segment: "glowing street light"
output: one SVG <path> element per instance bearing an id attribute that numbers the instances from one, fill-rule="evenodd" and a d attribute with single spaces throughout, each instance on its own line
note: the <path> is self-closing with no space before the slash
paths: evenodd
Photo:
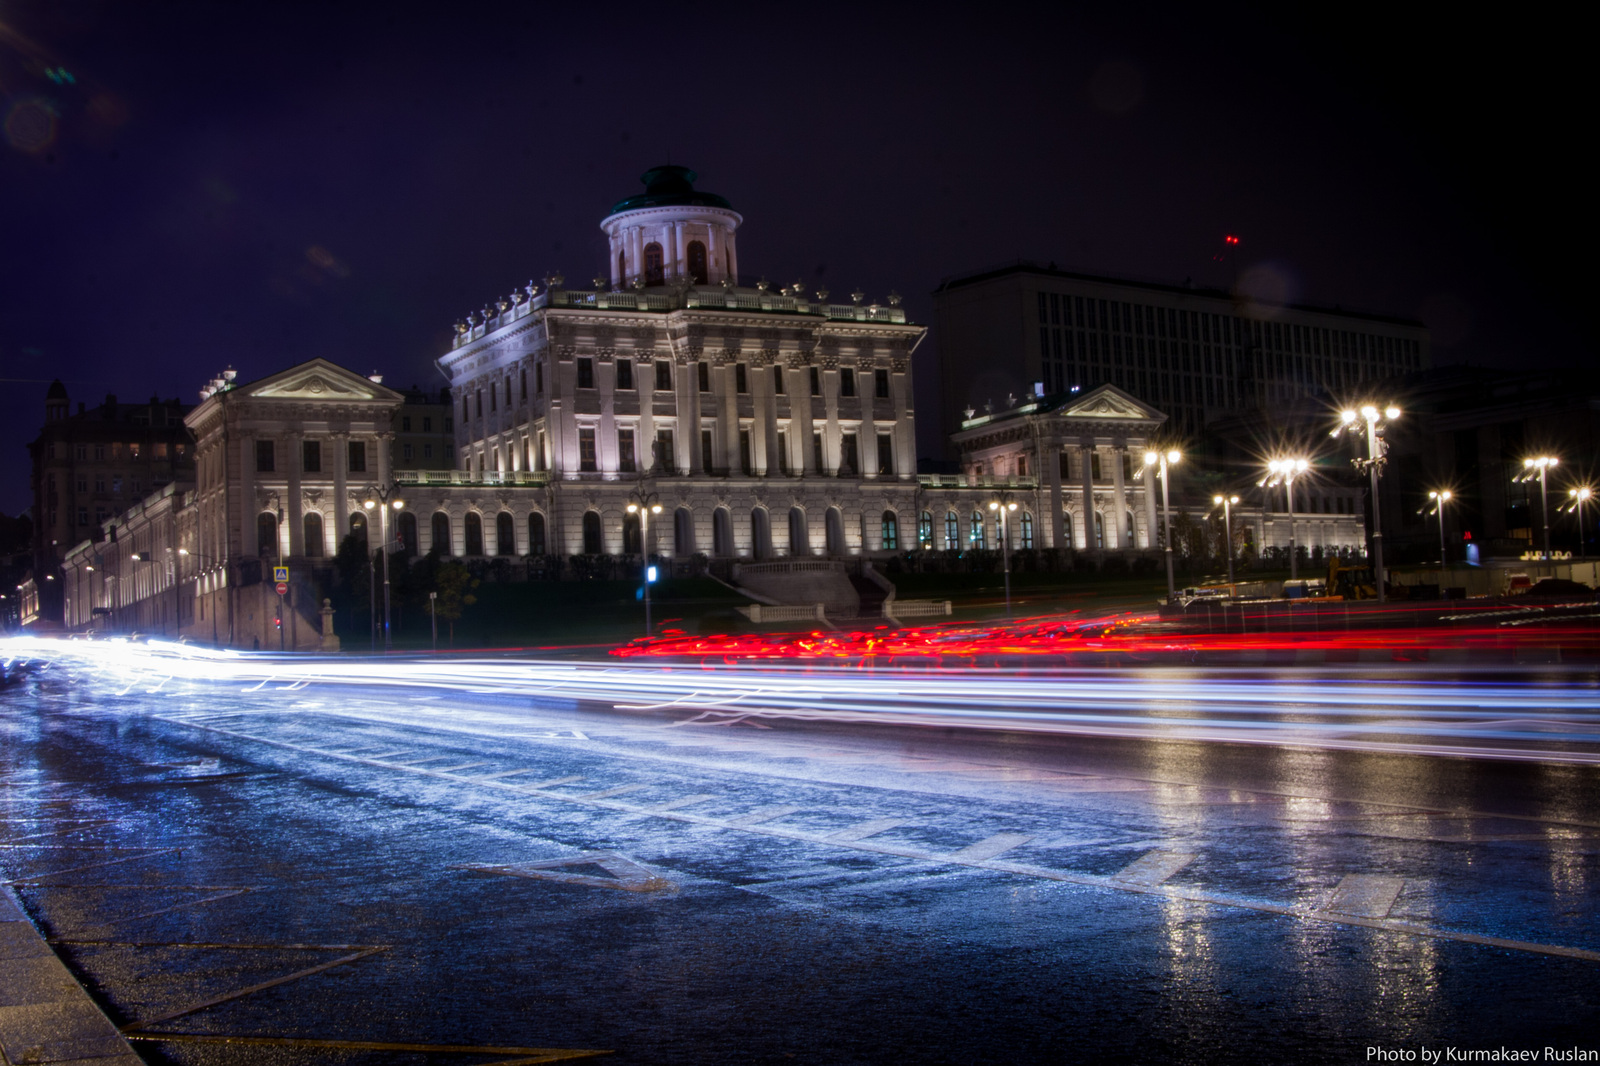
<path id="1" fill-rule="evenodd" d="M 1386 461 L 1387 443 L 1381 437 L 1382 429 L 1402 415 L 1400 408 L 1391 404 L 1381 410 L 1374 404 L 1365 404 L 1357 410 L 1347 409 L 1341 412 L 1341 425 L 1335 428 L 1330 435 L 1336 438 L 1343 432 L 1355 433 L 1357 421 L 1364 423 L 1366 432 L 1367 458 L 1352 461 L 1358 470 L 1366 470 L 1370 476 L 1372 506 L 1373 510 L 1372 535 L 1376 594 L 1379 604 L 1386 601 L 1382 535 L 1378 489 L 1378 480 Z"/>
<path id="2" fill-rule="evenodd" d="M 1175 598 L 1174 558 L 1170 526 L 1170 506 L 1168 468 L 1181 462 L 1182 454 L 1178 449 L 1171 449 L 1163 453 L 1155 450 L 1147 451 L 1144 458 L 1146 467 L 1155 466 L 1159 468 L 1158 475 L 1162 484 L 1162 502 L 1165 557 L 1169 605 Z"/>
<path id="3" fill-rule="evenodd" d="M 1454 498 L 1451 490 L 1430 490 L 1428 495 L 1430 500 L 1434 501 L 1434 509 L 1433 513 L 1437 515 L 1439 524 L 1440 564 L 1441 574 L 1446 568 L 1446 552 L 1444 528 L 1444 505 L 1448 503 Z"/>
<path id="4" fill-rule="evenodd" d="M 1310 468 L 1310 462 L 1303 458 L 1272 459 L 1268 464 L 1269 478 L 1258 484 L 1264 484 L 1268 487 L 1273 487 L 1281 482 L 1286 486 L 1287 504 L 1289 519 L 1289 553 L 1291 565 L 1291 580 L 1297 580 L 1297 558 L 1295 534 L 1293 488 L 1293 480 Z"/>
<path id="5" fill-rule="evenodd" d="M 1521 480 L 1530 481 L 1537 475 L 1541 488 L 1541 509 L 1543 532 L 1542 542 L 1543 546 L 1543 559 L 1551 560 L 1550 533 L 1548 511 L 1547 478 L 1548 471 L 1558 465 L 1560 459 L 1550 456 L 1539 456 L 1524 459 L 1524 474 Z"/>
<path id="6" fill-rule="evenodd" d="M 1594 489 L 1586 486 L 1569 489 L 1569 497 L 1572 501 L 1569 509 L 1575 511 L 1578 520 L 1580 559 L 1586 559 L 1586 529 L 1584 523 L 1583 511 L 1585 506 L 1594 496 Z"/>
<path id="7" fill-rule="evenodd" d="M 1225 515 L 1225 538 L 1228 574 L 1228 580 L 1231 586 L 1234 582 L 1234 564 L 1231 531 L 1231 506 L 1239 503 L 1239 497 L 1235 495 L 1226 496 L 1222 495 L 1214 495 L 1214 504 L 1223 506 Z"/>
<path id="8" fill-rule="evenodd" d="M 390 567 L 388 545 L 388 514 L 391 509 L 398 511 L 404 507 L 404 501 L 395 495 L 399 490 L 398 483 L 385 486 L 368 486 L 367 496 L 362 505 L 364 509 L 371 511 L 376 508 L 380 515 L 380 552 L 383 558 L 384 614 L 383 620 L 384 646 L 386 652 L 392 650 Z M 369 574 L 371 567 L 369 555 Z"/>
<path id="9" fill-rule="evenodd" d="M 1011 595 L 1010 582 L 1008 514 L 1017 510 L 1017 504 L 1009 499 L 1009 494 L 1003 494 L 1001 498 L 990 502 L 989 509 L 997 514 L 1003 555 L 1003 567 L 1007 618 L 1011 617 Z"/>
<path id="10" fill-rule="evenodd" d="M 646 636 L 652 633 L 651 607 L 651 585 L 655 578 L 655 569 L 650 562 L 648 534 L 648 525 L 650 514 L 659 515 L 663 510 L 656 492 L 645 492 L 642 488 L 634 493 L 626 509 L 629 514 L 638 514 L 640 521 L 640 543 L 644 566 L 644 584 L 643 595 L 646 623 Z"/>

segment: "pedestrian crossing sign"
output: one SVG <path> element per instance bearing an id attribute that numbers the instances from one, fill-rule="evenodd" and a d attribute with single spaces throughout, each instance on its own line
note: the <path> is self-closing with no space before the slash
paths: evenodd
<path id="1" fill-rule="evenodd" d="M 276 582 L 287 582 L 289 579 L 289 568 L 285 566 L 275 566 L 273 569 L 273 580 Z"/>

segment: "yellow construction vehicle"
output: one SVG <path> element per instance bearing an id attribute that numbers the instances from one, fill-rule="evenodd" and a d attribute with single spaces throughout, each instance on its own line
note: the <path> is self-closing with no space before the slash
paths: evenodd
<path id="1" fill-rule="evenodd" d="M 1329 598 L 1337 597 L 1347 600 L 1376 599 L 1376 587 L 1371 566 L 1364 563 L 1349 563 L 1337 557 L 1332 557 L 1329 561 L 1326 589 Z"/>

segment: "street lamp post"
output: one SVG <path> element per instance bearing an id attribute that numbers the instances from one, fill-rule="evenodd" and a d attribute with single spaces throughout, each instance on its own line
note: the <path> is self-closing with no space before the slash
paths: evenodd
<path id="1" fill-rule="evenodd" d="M 1550 532 L 1548 512 L 1547 477 L 1548 470 L 1558 465 L 1559 458 L 1548 456 L 1524 459 L 1525 476 L 1529 479 L 1537 472 L 1541 490 L 1541 501 L 1543 557 L 1546 562 L 1551 559 Z"/>
<path id="2" fill-rule="evenodd" d="M 1291 580 L 1297 580 L 1298 573 L 1293 500 L 1293 482 L 1295 477 L 1305 472 L 1309 467 L 1309 462 L 1303 458 L 1287 458 L 1270 460 L 1268 466 L 1270 480 L 1263 482 L 1269 487 L 1275 486 L 1280 480 L 1285 484 L 1287 505 L 1289 520 L 1289 555 L 1291 566 Z"/>
<path id="3" fill-rule="evenodd" d="M 1231 530 L 1231 506 L 1239 502 L 1239 497 L 1235 495 L 1226 496 L 1217 494 L 1214 498 L 1214 503 L 1223 506 L 1225 515 L 1225 545 L 1227 564 L 1228 581 L 1231 586 L 1234 582 L 1234 563 Z"/>
<path id="4" fill-rule="evenodd" d="M 1592 488 L 1586 486 L 1569 489 L 1569 496 L 1572 500 L 1572 509 L 1576 512 L 1578 523 L 1580 559 L 1586 559 L 1586 531 L 1583 512 L 1586 503 L 1592 499 L 1594 492 Z"/>
<path id="5" fill-rule="evenodd" d="M 643 561 L 643 595 L 647 638 L 653 631 L 651 612 L 651 589 L 652 579 L 648 535 L 648 525 L 650 514 L 660 515 L 663 509 L 657 493 L 645 491 L 642 487 L 633 493 L 626 509 L 629 514 L 638 514 L 640 521 L 640 544 Z"/>
<path id="6" fill-rule="evenodd" d="M 1400 407 L 1388 404 L 1381 412 L 1375 404 L 1367 404 L 1356 410 L 1344 410 L 1341 414 L 1341 425 L 1331 432 L 1334 437 L 1345 431 L 1353 432 L 1358 418 L 1365 423 L 1367 450 L 1367 458 L 1353 460 L 1353 465 L 1369 472 L 1373 513 L 1373 527 L 1372 532 L 1375 586 L 1378 603 L 1386 602 L 1383 548 L 1378 489 L 1378 480 L 1386 460 L 1387 444 L 1381 437 L 1381 430 L 1401 415 Z"/>
<path id="7" fill-rule="evenodd" d="M 1007 618 L 1011 617 L 1012 609 L 1011 598 L 1009 554 L 1009 535 L 1008 514 L 1017 510 L 1017 504 L 1009 499 L 1007 494 L 1003 494 L 1001 498 L 990 502 L 989 509 L 998 515 L 999 527 L 997 531 L 1001 540 L 1003 560 L 1003 569 Z"/>
<path id="8" fill-rule="evenodd" d="M 388 547 L 389 540 L 387 529 L 388 514 L 391 509 L 397 511 L 404 507 L 404 501 L 397 496 L 399 484 L 393 483 L 386 486 L 369 486 L 366 499 L 362 506 L 369 511 L 376 509 L 380 512 L 380 550 L 383 561 L 384 612 L 383 621 L 384 647 L 386 652 L 392 651 L 390 565 Z"/>
<path id="9" fill-rule="evenodd" d="M 429 591 L 430 614 L 432 634 L 432 651 L 437 652 L 437 622 L 436 611 L 437 591 Z"/>
<path id="10" fill-rule="evenodd" d="M 1169 464 L 1175 467 L 1182 459 L 1181 452 L 1176 449 L 1170 449 L 1164 453 L 1152 450 L 1145 454 L 1145 466 L 1157 465 L 1159 469 L 1158 475 L 1162 484 L 1163 531 L 1165 546 L 1165 558 L 1169 605 L 1175 598 L 1174 558 L 1170 526 L 1170 501 L 1168 481 Z"/>
<path id="11" fill-rule="evenodd" d="M 1441 575 L 1445 572 L 1446 564 L 1446 551 L 1444 527 L 1444 505 L 1452 500 L 1454 494 L 1449 490 L 1430 490 L 1428 498 L 1434 502 L 1434 512 L 1438 518 L 1440 551 L 1441 555 L 1440 564 Z"/>

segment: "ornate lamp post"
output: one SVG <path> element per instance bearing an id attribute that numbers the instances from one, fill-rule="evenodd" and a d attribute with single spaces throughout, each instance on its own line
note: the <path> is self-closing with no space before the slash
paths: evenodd
<path id="1" fill-rule="evenodd" d="M 990 502 L 989 509 L 998 516 L 998 533 L 1002 546 L 1005 595 L 1007 618 L 1011 616 L 1012 611 L 1011 602 L 1009 553 L 1009 535 L 1008 514 L 1017 510 L 1018 505 L 1009 499 L 1009 494 L 1003 494 L 1000 498 Z"/>
<path id="2" fill-rule="evenodd" d="M 1294 458 L 1274 459 L 1268 462 L 1269 477 L 1259 484 L 1274 487 L 1281 482 L 1285 485 L 1289 523 L 1289 554 L 1291 566 L 1291 580 L 1297 580 L 1297 558 L 1292 485 L 1295 478 L 1309 469 L 1309 461 L 1303 458 Z"/>
<path id="3" fill-rule="evenodd" d="M 370 485 L 367 490 L 367 497 L 363 502 L 363 508 L 369 511 L 377 509 L 380 515 L 380 550 L 383 561 L 384 614 L 383 619 L 384 647 L 386 652 L 392 650 L 390 564 L 389 559 L 388 514 L 391 509 L 397 511 L 404 507 L 404 501 L 398 497 L 399 486 L 396 482 L 386 486 Z"/>
<path id="4" fill-rule="evenodd" d="M 626 509 L 629 514 L 638 514 L 640 521 L 640 545 L 644 563 L 643 570 L 644 583 L 643 594 L 647 637 L 653 631 L 651 615 L 651 586 L 653 579 L 649 548 L 648 531 L 649 518 L 652 514 L 659 515 L 663 510 L 658 493 L 645 490 L 641 484 L 641 488 L 632 493 Z"/>
<path id="5" fill-rule="evenodd" d="M 1583 512 L 1585 505 L 1594 497 L 1594 490 L 1588 486 L 1569 489 L 1569 497 L 1571 501 L 1571 509 L 1577 514 L 1579 537 L 1580 559 L 1586 559 L 1586 531 Z"/>
<path id="6" fill-rule="evenodd" d="M 1225 515 L 1225 545 L 1227 564 L 1228 581 L 1230 585 L 1235 582 L 1233 550 L 1231 531 L 1231 506 L 1239 503 L 1239 497 L 1235 495 L 1214 495 L 1214 504 L 1223 506 Z"/>
<path id="7" fill-rule="evenodd" d="M 1430 500 L 1434 502 L 1434 514 L 1438 516 L 1440 550 L 1441 554 L 1440 567 L 1442 575 L 1446 566 L 1446 550 L 1444 528 L 1444 506 L 1454 498 L 1451 490 L 1430 490 L 1428 495 Z"/>
<path id="8" fill-rule="evenodd" d="M 1170 449 L 1164 453 L 1152 450 L 1145 454 L 1144 460 L 1147 467 L 1153 465 L 1159 468 L 1158 475 L 1162 485 L 1162 506 L 1165 549 L 1165 558 L 1169 605 L 1175 598 L 1174 558 L 1170 527 L 1170 502 L 1168 482 L 1169 465 L 1174 467 L 1182 460 L 1182 453 L 1176 449 Z"/>
<path id="9" fill-rule="evenodd" d="M 1550 533 L 1548 511 L 1547 472 L 1559 464 L 1559 459 L 1550 455 L 1524 459 L 1525 474 L 1523 480 L 1530 480 L 1537 475 L 1541 489 L 1541 501 L 1543 558 L 1547 561 L 1551 560 Z"/>
<path id="10" fill-rule="evenodd" d="M 1358 419 L 1366 425 L 1367 458 L 1353 460 L 1353 465 L 1369 473 L 1373 508 L 1373 528 L 1372 533 L 1376 595 L 1379 603 L 1386 601 L 1381 522 L 1379 508 L 1378 483 L 1386 458 L 1387 444 L 1381 437 L 1382 430 L 1401 416 L 1399 406 L 1387 405 L 1381 411 L 1375 404 L 1366 404 L 1358 410 L 1344 410 L 1341 414 L 1341 425 L 1333 430 L 1331 436 L 1337 437 L 1343 432 L 1354 432 Z"/>

